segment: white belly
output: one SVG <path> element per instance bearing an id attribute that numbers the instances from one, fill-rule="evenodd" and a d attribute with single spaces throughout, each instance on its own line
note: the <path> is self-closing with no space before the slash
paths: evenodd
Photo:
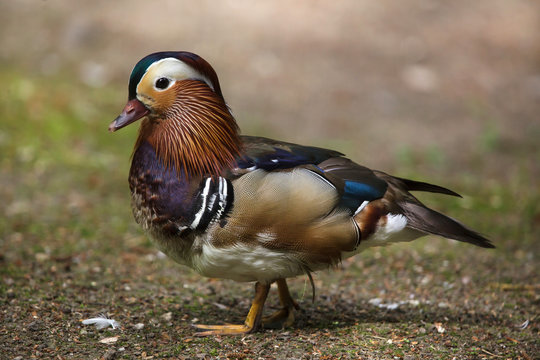
<path id="1" fill-rule="evenodd" d="M 231 247 L 222 248 L 218 248 L 206 243 L 202 247 L 200 253 L 193 255 L 191 266 L 203 276 L 219 278 L 225 278 L 245 282 L 256 281 L 268 283 L 280 278 L 285 278 L 297 276 L 306 272 L 301 263 L 297 254 L 280 252 L 272 250 L 259 246 L 252 246 L 244 244 L 238 244 Z"/>

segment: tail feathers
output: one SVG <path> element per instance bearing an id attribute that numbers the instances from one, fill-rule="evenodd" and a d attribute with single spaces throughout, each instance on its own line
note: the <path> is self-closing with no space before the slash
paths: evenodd
<path id="1" fill-rule="evenodd" d="M 436 185 L 428 183 L 417 181 L 402 178 L 394 177 L 404 184 L 408 191 L 422 191 L 436 193 L 444 194 L 458 197 L 462 197 L 459 194 L 449 189 Z"/>
<path id="2" fill-rule="evenodd" d="M 408 221 L 407 227 L 427 233 L 437 235 L 486 248 L 495 248 L 495 246 L 487 239 L 478 233 L 468 228 L 459 222 L 445 215 L 419 204 L 411 202 L 402 202 L 399 205 Z"/>

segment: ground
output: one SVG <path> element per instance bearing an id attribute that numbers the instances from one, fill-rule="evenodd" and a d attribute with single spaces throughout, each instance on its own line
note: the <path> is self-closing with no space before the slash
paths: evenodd
<path id="1" fill-rule="evenodd" d="M 109 359 L 153 358 L 310 359 L 356 358 L 369 359 L 536 359 L 540 353 L 539 327 L 540 150 L 540 4 L 527 1 L 456 1 L 446 4 L 420 0 L 397 4 L 391 1 L 291 2 L 204 1 L 194 2 L 95 1 L 86 3 L 27 0 L 0 4 L 0 84 L 0 200 L 0 358 Z M 106 129 L 127 100 L 127 79 L 133 65 L 148 52 L 173 49 L 194 51 L 212 63 L 220 77 L 222 89 L 244 133 L 334 148 L 365 165 L 397 175 L 444 185 L 464 195 L 463 200 L 437 195 L 419 195 L 425 203 L 467 223 L 493 240 L 498 249 L 488 250 L 433 237 L 385 248 L 371 249 L 343 262 L 338 269 L 315 274 L 316 295 L 313 303 L 309 281 L 302 277 L 290 280 L 291 291 L 301 305 L 294 328 L 270 330 L 242 337 L 195 337 L 192 323 L 238 323 L 244 320 L 253 292 L 253 285 L 203 277 L 164 258 L 147 240 L 131 217 L 126 177 L 137 126 L 110 135 Z M 80 321 L 103 314 L 121 323 L 119 328 L 99 330 Z M 279 306 L 274 292 L 265 307 L 268 312 Z"/>

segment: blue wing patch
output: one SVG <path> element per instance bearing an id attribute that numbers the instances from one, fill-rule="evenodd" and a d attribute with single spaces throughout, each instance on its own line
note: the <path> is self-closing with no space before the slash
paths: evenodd
<path id="1" fill-rule="evenodd" d="M 368 202 L 382 198 L 386 192 L 389 184 L 383 179 L 379 177 L 370 169 L 357 164 L 346 158 L 340 157 L 336 157 L 325 161 L 317 166 L 326 174 L 327 178 L 332 179 L 336 183 L 340 196 L 340 206 L 346 207 L 354 214 L 361 205 L 366 201 Z"/>
<path id="2" fill-rule="evenodd" d="M 386 191 L 386 187 L 382 188 L 380 187 L 375 187 L 368 184 L 349 180 L 345 182 L 344 192 L 343 194 L 340 203 L 344 206 L 348 208 L 353 212 L 365 201 L 370 201 L 378 199 L 382 197 Z"/>

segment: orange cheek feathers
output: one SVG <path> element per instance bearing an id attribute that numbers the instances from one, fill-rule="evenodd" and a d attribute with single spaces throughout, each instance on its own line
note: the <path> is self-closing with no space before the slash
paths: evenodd
<path id="1" fill-rule="evenodd" d="M 140 99 L 143 103 L 149 107 L 151 107 L 153 111 L 157 113 L 162 114 L 173 105 L 177 95 L 177 91 L 175 90 L 176 84 L 172 87 L 163 91 L 159 91 L 155 90 L 152 84 L 147 81 L 142 81 L 137 88 L 137 94 L 143 94 Z"/>

